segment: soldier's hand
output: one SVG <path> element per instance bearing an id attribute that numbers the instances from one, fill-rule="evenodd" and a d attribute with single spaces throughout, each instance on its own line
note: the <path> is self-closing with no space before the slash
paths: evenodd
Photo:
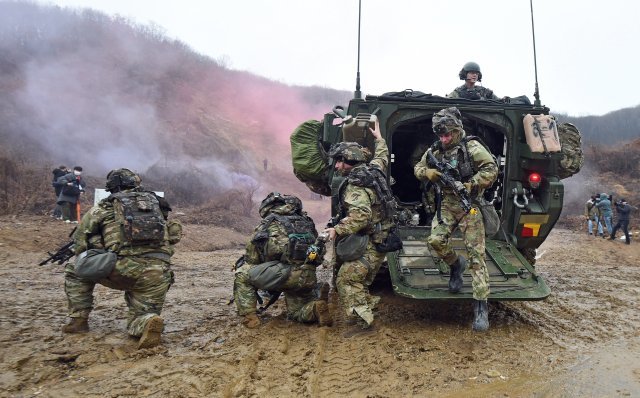
<path id="1" fill-rule="evenodd" d="M 323 232 L 328 234 L 328 240 L 329 242 L 334 241 L 336 236 L 336 232 L 334 228 L 326 228 Z"/>
<path id="2" fill-rule="evenodd" d="M 426 177 L 432 182 L 435 183 L 439 181 L 442 173 L 435 169 L 427 168 L 424 172 Z"/>
<path id="3" fill-rule="evenodd" d="M 473 187 L 471 182 L 466 182 L 464 183 L 463 184 L 463 185 L 465 189 L 468 193 L 471 193 L 471 191 Z"/>
<path id="4" fill-rule="evenodd" d="M 369 131 L 376 139 L 380 139 L 382 138 L 379 126 L 379 122 L 376 118 L 375 122 L 375 126 L 373 129 L 369 127 Z"/>

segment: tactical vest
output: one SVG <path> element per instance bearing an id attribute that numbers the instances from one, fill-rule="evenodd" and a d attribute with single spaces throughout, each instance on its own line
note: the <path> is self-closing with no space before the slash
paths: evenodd
<path id="1" fill-rule="evenodd" d="M 105 248 L 109 249 L 123 255 L 136 254 L 140 252 L 157 251 L 168 242 L 167 226 L 157 198 L 153 193 L 141 191 L 112 193 L 106 200 L 113 206 L 113 217 L 106 219 L 103 228 L 103 237 Z M 140 250 L 145 247 L 152 250 Z"/>
<path id="2" fill-rule="evenodd" d="M 276 222 L 285 229 L 288 239 L 288 244 L 282 249 L 282 253 L 279 259 L 283 263 L 299 265 L 304 263 L 307 258 L 307 252 L 310 246 L 315 242 L 317 235 L 316 227 L 312 219 L 308 216 L 299 214 L 283 215 L 272 213 L 264 218 L 253 237 L 252 241 L 256 246 L 260 254 L 260 261 L 264 262 L 272 260 L 267 253 L 268 229 L 271 224 Z"/>
<path id="3" fill-rule="evenodd" d="M 454 166 L 458 172 L 459 180 L 464 183 L 469 181 L 477 171 L 474 161 L 469 155 L 467 145 L 469 141 L 474 140 L 481 144 L 493 158 L 496 161 L 495 157 L 484 142 L 479 137 L 470 135 L 463 138 L 459 144 L 458 144 L 445 152 L 450 152 L 454 149 L 456 149 L 456 161 Z M 441 158 L 442 158 L 445 151 L 439 141 L 435 141 L 430 150 L 438 150 Z"/>
<path id="4" fill-rule="evenodd" d="M 384 172 L 377 167 L 367 164 L 362 164 L 353 168 L 348 177 L 343 180 L 338 190 L 338 196 L 339 200 L 338 209 L 338 213 L 342 219 L 347 216 L 347 210 L 344 204 L 343 199 L 344 191 L 348 183 L 358 186 L 373 189 L 379 200 L 383 215 L 382 220 L 379 221 L 383 230 L 387 230 L 394 224 L 398 205 L 394 195 L 389 186 Z"/>
<path id="5" fill-rule="evenodd" d="M 493 95 L 493 91 L 489 89 L 482 86 L 475 86 L 471 89 L 465 88 L 467 87 L 463 85 L 454 89 L 455 92 L 457 92 L 460 98 L 475 100 L 492 99 Z"/>

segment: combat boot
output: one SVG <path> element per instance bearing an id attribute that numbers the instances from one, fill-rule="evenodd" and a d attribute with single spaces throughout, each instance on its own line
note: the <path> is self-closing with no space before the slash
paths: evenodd
<path id="1" fill-rule="evenodd" d="M 487 300 L 474 300 L 474 318 L 472 326 L 472 330 L 482 332 L 488 330 L 489 326 L 488 313 L 488 304 Z"/>
<path id="2" fill-rule="evenodd" d="M 88 322 L 88 318 L 78 317 L 74 317 L 76 318 L 71 318 L 67 325 L 62 328 L 63 333 L 83 333 L 89 330 Z"/>
<path id="3" fill-rule="evenodd" d="M 157 346 L 160 342 L 161 338 L 161 334 L 164 328 L 164 323 L 163 319 L 159 316 L 155 315 L 148 320 L 144 328 L 141 336 L 138 343 L 138 349 L 149 348 Z"/>
<path id="4" fill-rule="evenodd" d="M 466 259 L 462 256 L 459 255 L 457 259 L 450 267 L 450 277 L 448 286 L 450 293 L 458 293 L 463 285 L 463 280 L 462 276 L 466 268 Z"/>
<path id="5" fill-rule="evenodd" d="M 248 328 L 253 329 L 258 327 L 262 324 L 261 323 L 260 319 L 257 317 L 256 313 L 250 313 L 244 316 L 243 324 Z"/>
<path id="6" fill-rule="evenodd" d="M 333 322 L 332 318 L 327 302 L 323 300 L 318 300 L 320 301 L 315 301 L 314 307 L 316 318 L 318 322 L 319 326 L 331 326 Z"/>

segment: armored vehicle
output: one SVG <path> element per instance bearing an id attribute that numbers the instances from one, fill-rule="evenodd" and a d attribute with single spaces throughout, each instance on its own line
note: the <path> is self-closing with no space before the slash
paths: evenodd
<path id="1" fill-rule="evenodd" d="M 379 121 L 381 132 L 391 152 L 387 177 L 399 207 L 397 212 L 398 232 L 403 241 L 403 249 L 387 254 L 388 269 L 394 292 L 399 295 L 419 299 L 472 299 L 471 277 L 468 270 L 464 274 L 464 286 L 459 294 L 448 293 L 449 267 L 434 254 L 426 242 L 436 210 L 413 172 L 414 165 L 437 138 L 432 129 L 431 122 L 433 114 L 444 108 L 455 106 L 461 111 L 466 134 L 479 137 L 495 156 L 499 167 L 499 176 L 493 187 L 485 192 L 485 199 L 491 202 L 499 215 L 501 224 L 498 232 L 486 239 L 486 261 L 490 276 L 491 300 L 539 300 L 549 296 L 550 290 L 535 269 L 535 250 L 544 242 L 560 216 L 563 203 L 564 189 L 561 179 L 566 175 L 562 169 L 563 153 L 542 143 L 544 150 L 538 151 L 530 140 L 545 138 L 546 133 L 557 135 L 555 121 L 546 106 L 534 105 L 524 96 L 509 100 L 481 100 L 453 99 L 407 90 L 374 96 L 352 99 L 346 109 L 338 105 L 315 125 L 318 142 L 318 154 L 327 164 L 316 182 L 297 176 L 316 192 L 332 196 L 332 215 L 336 214 L 337 193 L 342 177 L 333 172 L 333 162 L 325 155 L 331 145 L 343 141 L 355 141 L 373 150 L 373 139 L 365 128 L 375 115 Z M 466 250 L 459 234 L 452 237 L 456 251 L 467 257 Z M 540 131 L 539 120 L 546 120 L 552 124 L 549 132 Z M 525 120 L 534 120 L 531 127 Z"/>

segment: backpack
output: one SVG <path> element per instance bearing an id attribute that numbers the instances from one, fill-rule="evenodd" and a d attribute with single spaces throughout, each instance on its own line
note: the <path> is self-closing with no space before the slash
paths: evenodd
<path id="1" fill-rule="evenodd" d="M 109 199 L 113 204 L 116 223 L 122 226 L 123 246 L 147 246 L 162 245 L 165 239 L 166 223 L 157 198 L 154 193 L 145 191 L 139 192 L 120 192 L 112 194 Z"/>
<path id="2" fill-rule="evenodd" d="M 558 176 L 561 180 L 567 178 L 579 172 L 584 162 L 584 156 L 581 144 L 581 134 L 575 125 L 568 123 L 563 123 L 558 126 L 558 133 L 561 145 L 562 158 L 559 165 L 558 172 Z"/>
<path id="3" fill-rule="evenodd" d="M 284 228 L 288 237 L 288 243 L 284 249 L 279 261 L 288 264 L 303 264 L 307 258 L 307 252 L 310 246 L 314 244 L 317 237 L 317 233 L 315 225 L 312 219 L 304 214 L 292 214 L 286 215 L 271 213 L 263 219 L 252 240 L 263 254 L 261 260 L 264 261 L 267 257 L 267 253 L 264 253 L 269 235 L 268 228 L 275 221 Z"/>
<path id="4" fill-rule="evenodd" d="M 327 196 L 331 196 L 331 189 L 329 183 L 329 174 L 331 170 L 327 154 L 321 143 L 321 139 L 324 123 L 316 120 L 308 120 L 297 127 L 291 135 L 290 139 L 292 154 L 292 162 L 294 174 L 301 182 L 305 183 L 310 190 L 316 193 Z"/>

